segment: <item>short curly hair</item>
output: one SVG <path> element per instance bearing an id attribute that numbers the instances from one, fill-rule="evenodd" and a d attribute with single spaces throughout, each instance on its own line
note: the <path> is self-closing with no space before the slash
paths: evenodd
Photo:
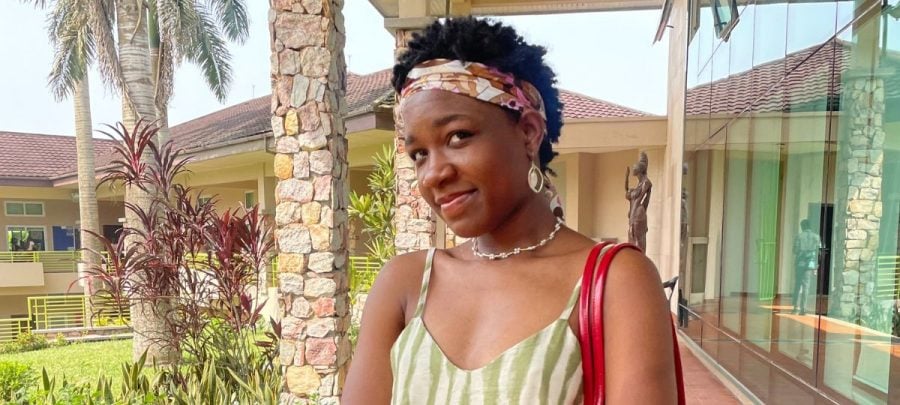
<path id="1" fill-rule="evenodd" d="M 547 133 L 540 147 L 539 154 L 541 169 L 546 172 L 549 164 L 557 154 L 552 148 L 552 143 L 558 142 L 562 125 L 562 105 L 556 85 L 556 75 L 543 59 L 547 52 L 544 47 L 527 43 L 513 28 L 493 20 L 469 17 L 451 18 L 431 24 L 421 33 L 414 34 L 408 45 L 408 50 L 400 56 L 393 69 L 392 87 L 399 93 L 402 89 L 410 70 L 420 63 L 434 59 L 448 59 L 482 63 L 531 83 L 540 93 L 545 105 Z"/>

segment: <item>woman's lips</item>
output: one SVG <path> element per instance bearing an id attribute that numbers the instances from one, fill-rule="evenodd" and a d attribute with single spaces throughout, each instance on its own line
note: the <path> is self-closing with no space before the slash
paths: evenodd
<path id="1" fill-rule="evenodd" d="M 442 212 L 446 216 L 451 217 L 459 214 L 465 207 L 466 203 L 470 201 L 475 190 L 464 192 L 456 193 L 443 197 L 438 201 Z"/>

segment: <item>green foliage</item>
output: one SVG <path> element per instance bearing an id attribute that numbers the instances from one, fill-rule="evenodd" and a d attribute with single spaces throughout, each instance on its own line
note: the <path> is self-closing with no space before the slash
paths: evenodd
<path id="1" fill-rule="evenodd" d="M 0 361 L 0 401 L 5 402 L 21 402 L 21 398 L 25 397 L 26 391 L 37 379 L 35 372 L 28 366 L 22 363 L 6 361 Z"/>
<path id="2" fill-rule="evenodd" d="M 24 332 L 17 335 L 16 340 L 0 345 L 0 354 L 17 353 L 37 350 L 50 347 L 50 344 L 44 336 L 40 335 L 36 335 L 29 332 Z"/>
<path id="3" fill-rule="evenodd" d="M 868 313 L 862 317 L 863 324 L 868 327 L 884 333 L 889 333 L 900 338 L 900 307 L 897 306 L 894 301 L 880 302 L 875 301 L 870 305 Z"/>
<path id="4" fill-rule="evenodd" d="M 56 337 L 55 338 L 53 346 L 59 347 L 63 346 L 67 346 L 68 342 L 65 337 L 62 333 L 57 333 Z"/>
<path id="5" fill-rule="evenodd" d="M 393 210 L 395 199 L 394 149 L 390 146 L 384 146 L 381 152 L 374 156 L 375 164 L 375 170 L 366 178 L 371 192 L 367 194 L 361 194 L 351 191 L 348 211 L 351 217 L 360 221 L 363 227 L 363 233 L 369 237 L 370 241 L 367 245 L 370 257 L 384 263 L 395 255 L 394 238 L 396 232 L 393 225 Z"/>
<path id="6" fill-rule="evenodd" d="M 209 340 L 202 347 L 203 360 L 186 356 L 181 363 L 148 367 L 145 355 L 135 362 L 125 362 L 114 376 L 101 375 L 96 381 L 71 381 L 63 374 L 53 376 L 44 368 L 40 381 L 26 364 L 0 362 L 0 387 L 8 387 L 16 395 L 11 394 L 3 400 L 25 404 L 168 404 L 176 405 L 209 404 L 277 404 L 282 387 L 281 365 L 277 362 L 280 325 L 274 322 L 261 340 L 255 340 L 256 334 L 248 328 L 246 332 L 232 331 L 226 322 L 214 322 L 205 334 Z M 4 373 L 3 364 L 15 364 L 12 372 Z M 21 382 L 16 386 L 6 381 Z"/>
<path id="7" fill-rule="evenodd" d="M 120 316 L 116 317 L 99 316 L 94 322 L 95 325 L 99 327 L 116 326 L 128 326 L 128 322 L 125 318 Z"/>
<path id="8" fill-rule="evenodd" d="M 48 373 L 52 376 L 65 375 L 70 384 L 79 384 L 91 382 L 95 382 L 98 375 L 107 375 L 116 389 L 121 383 L 120 375 L 117 371 L 120 364 L 131 360 L 132 354 L 132 339 L 127 339 L 96 342 L 74 343 L 63 346 L 56 346 L 40 350 L 25 352 L 20 352 L 0 355 L 0 361 L 12 361 L 28 365 L 39 374 L 42 367 L 46 368 Z"/>

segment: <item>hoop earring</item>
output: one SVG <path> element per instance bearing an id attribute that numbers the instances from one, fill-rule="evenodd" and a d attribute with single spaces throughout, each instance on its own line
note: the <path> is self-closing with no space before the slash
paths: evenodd
<path id="1" fill-rule="evenodd" d="M 529 186 L 534 193 L 540 193 L 544 186 L 544 177 L 536 164 L 532 162 L 531 167 L 528 172 L 528 182 Z"/>

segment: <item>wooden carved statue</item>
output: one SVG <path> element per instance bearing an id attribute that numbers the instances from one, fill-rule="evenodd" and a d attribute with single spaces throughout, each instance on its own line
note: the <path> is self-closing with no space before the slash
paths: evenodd
<path id="1" fill-rule="evenodd" d="M 648 162 L 648 158 L 645 152 L 641 152 L 639 160 L 630 170 L 626 169 L 625 187 L 626 191 L 626 198 L 629 202 L 629 212 L 628 216 L 629 222 L 628 237 L 629 243 L 635 244 L 643 250 L 646 250 L 646 237 L 648 226 L 647 211 L 651 194 L 652 184 L 647 176 Z M 638 178 L 638 183 L 634 188 L 630 188 L 629 181 L 629 174 Z"/>

